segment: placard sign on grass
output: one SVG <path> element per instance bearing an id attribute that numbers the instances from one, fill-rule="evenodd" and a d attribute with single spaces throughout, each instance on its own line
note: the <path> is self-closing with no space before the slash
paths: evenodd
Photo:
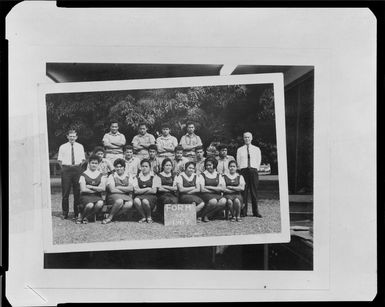
<path id="1" fill-rule="evenodd" d="M 165 226 L 177 226 L 196 225 L 196 209 L 195 205 L 191 204 L 166 204 L 164 207 L 164 222 Z"/>

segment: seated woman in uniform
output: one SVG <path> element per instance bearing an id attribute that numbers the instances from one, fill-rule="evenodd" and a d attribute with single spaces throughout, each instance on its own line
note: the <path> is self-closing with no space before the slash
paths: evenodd
<path id="1" fill-rule="evenodd" d="M 242 193 L 245 188 L 245 181 L 242 175 L 237 173 L 237 162 L 233 160 L 228 163 L 229 172 L 224 174 L 223 176 L 225 183 L 224 197 L 226 198 L 227 202 L 227 207 L 230 212 L 232 216 L 231 221 L 235 221 L 239 222 L 242 221 L 240 217 L 240 213 L 242 206 L 243 202 Z"/>
<path id="2" fill-rule="evenodd" d="M 108 206 L 112 206 L 110 212 L 102 222 L 102 224 L 107 224 L 111 222 L 115 216 L 126 214 L 133 206 L 133 201 L 132 197 L 133 187 L 132 181 L 133 181 L 125 171 L 126 164 L 124 159 L 118 158 L 113 163 L 116 171 L 108 177 L 107 186 L 108 193 L 106 198 Z"/>
<path id="3" fill-rule="evenodd" d="M 141 167 L 141 171 L 137 177 L 133 180 L 134 192 L 135 196 L 134 201 L 134 205 L 142 217 L 138 222 L 141 223 L 147 222 L 148 223 L 153 223 L 151 214 L 155 207 L 157 202 L 157 197 L 156 195 L 159 184 L 160 179 L 151 172 L 150 160 L 144 158 L 140 163 Z"/>
<path id="4" fill-rule="evenodd" d="M 225 187 L 224 178 L 216 171 L 216 167 L 218 163 L 214 157 L 210 157 L 205 160 L 204 166 L 206 170 L 201 173 L 202 180 L 201 181 L 201 197 L 206 204 L 206 205 L 202 213 L 203 219 L 204 222 L 208 222 L 210 217 L 212 217 L 224 211 L 226 204 L 226 200 L 221 194 Z"/>
<path id="5" fill-rule="evenodd" d="M 97 170 L 106 176 L 110 175 L 113 172 L 114 168 L 114 167 L 110 161 L 111 160 L 106 159 L 105 156 L 105 150 L 100 146 L 96 146 L 92 154 L 98 156 L 99 158 L 99 164 L 97 168 Z"/>
<path id="6" fill-rule="evenodd" d="M 88 162 L 88 166 L 87 170 L 83 172 L 80 176 L 79 182 L 80 186 L 80 203 L 79 207 L 80 211 L 78 218 L 75 223 L 79 224 L 82 223 L 87 224 L 89 217 L 98 213 L 101 209 L 103 205 L 103 201 L 101 193 L 105 191 L 106 187 L 106 177 L 100 172 L 97 169 L 99 162 L 99 158 L 95 155 L 91 155 Z"/>
<path id="7" fill-rule="evenodd" d="M 173 168 L 172 160 L 170 158 L 166 158 L 162 161 L 161 168 L 161 172 L 157 175 L 160 179 L 160 185 L 158 189 L 158 196 L 157 209 L 159 209 L 159 213 L 163 217 L 164 204 L 178 204 L 178 199 L 176 195 L 177 188 L 176 184 L 175 177 L 172 172 Z"/>
<path id="8" fill-rule="evenodd" d="M 193 204 L 196 206 L 197 218 L 199 222 L 201 219 L 200 212 L 204 207 L 204 201 L 198 196 L 200 192 L 200 185 L 201 185 L 199 177 L 195 172 L 195 162 L 190 161 L 185 164 L 185 169 L 176 179 L 176 184 L 178 188 L 179 194 L 179 202 L 182 204 Z"/>

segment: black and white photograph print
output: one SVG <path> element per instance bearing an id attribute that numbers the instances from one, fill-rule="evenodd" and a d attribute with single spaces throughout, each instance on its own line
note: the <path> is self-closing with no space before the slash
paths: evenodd
<path id="1" fill-rule="evenodd" d="M 203 246 L 219 244 L 245 244 L 281 242 L 288 241 L 289 227 L 283 87 L 283 74 L 260 74 L 256 75 L 158 79 L 69 83 L 55 84 L 44 89 L 47 142 L 47 162 L 49 166 L 49 178 L 50 210 L 47 223 L 51 235 L 47 246 L 54 251 L 89 250 L 128 248 Z"/>

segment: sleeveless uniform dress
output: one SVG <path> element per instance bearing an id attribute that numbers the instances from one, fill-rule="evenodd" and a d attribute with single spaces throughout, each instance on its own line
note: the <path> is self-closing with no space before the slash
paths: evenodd
<path id="1" fill-rule="evenodd" d="M 80 197 L 80 209 L 83 210 L 85 206 L 89 203 L 95 203 L 100 200 L 103 200 L 100 192 L 94 193 L 81 192 Z M 103 173 L 98 174 L 100 175 L 94 179 L 89 177 L 87 174 L 83 173 L 81 174 L 85 179 L 86 186 L 87 185 L 98 186 L 101 182 L 101 178 L 103 177 Z"/>
<path id="2" fill-rule="evenodd" d="M 179 200 L 181 204 L 190 204 L 194 202 L 197 204 L 199 204 L 203 202 L 203 201 L 198 195 L 192 194 L 182 193 L 180 192 L 179 196 Z M 194 174 L 193 180 L 189 181 L 182 175 L 181 175 L 183 182 L 183 187 L 187 188 L 188 187 L 194 187 L 195 189 L 196 184 L 197 176 L 198 175 Z"/>
<path id="3" fill-rule="evenodd" d="M 116 200 L 121 199 L 125 202 L 128 201 L 132 201 L 132 193 L 122 193 L 124 192 L 118 193 L 110 193 L 110 191 L 107 195 L 107 203 L 108 205 L 112 205 L 114 204 Z M 129 183 L 129 177 L 127 176 L 123 179 L 118 178 L 120 177 L 114 176 L 115 186 L 116 187 L 118 188 L 120 186 L 124 187 L 128 187 Z"/>
<path id="4" fill-rule="evenodd" d="M 175 194 L 174 192 L 158 192 L 158 204 L 163 207 L 166 204 L 176 204 L 178 203 L 178 199 Z M 161 180 L 161 185 L 164 186 L 172 186 L 174 182 L 174 176 L 172 175 L 168 177 L 158 174 Z"/>
<path id="5" fill-rule="evenodd" d="M 209 192 L 205 192 L 200 195 L 204 202 L 207 202 L 212 199 L 216 199 L 218 200 L 222 198 L 221 193 Z M 201 174 L 203 177 L 205 182 L 205 186 L 212 186 L 214 187 L 219 186 L 219 179 L 220 174 L 218 173 L 216 177 L 217 178 L 210 178 L 206 177 L 205 173 L 201 173 Z"/>
<path id="6" fill-rule="evenodd" d="M 140 199 L 141 200 L 146 199 L 149 201 L 151 209 L 152 208 L 154 208 L 157 202 L 157 196 L 154 194 L 137 194 L 139 195 L 135 195 L 135 197 Z M 152 176 L 146 181 L 142 181 L 140 177 L 138 175 L 137 179 L 139 188 L 143 189 L 144 188 L 152 187 L 153 186 L 153 182 L 154 176 Z"/>
<path id="7" fill-rule="evenodd" d="M 223 175 L 226 185 L 226 187 L 231 186 L 238 186 L 240 182 L 240 176 L 238 175 L 233 179 L 229 178 L 226 174 L 224 175 Z M 243 203 L 243 198 L 241 192 L 237 192 L 235 191 L 232 193 L 225 193 L 224 196 L 226 199 L 234 201 L 233 200 L 237 198 L 238 198 L 241 204 Z"/>

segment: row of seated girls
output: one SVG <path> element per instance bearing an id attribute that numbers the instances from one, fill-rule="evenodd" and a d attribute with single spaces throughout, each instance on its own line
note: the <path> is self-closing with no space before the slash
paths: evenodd
<path id="1" fill-rule="evenodd" d="M 177 175 L 173 171 L 173 162 L 169 157 L 162 160 L 160 172 L 156 174 L 151 171 L 151 165 L 149 159 L 143 159 L 140 163 L 140 171 L 136 177 L 125 171 L 126 160 L 118 158 L 112 163 L 115 171 L 107 176 L 98 170 L 100 158 L 96 155 L 92 155 L 88 160 L 88 167 L 81 175 L 79 180 L 80 188 L 80 195 L 79 214 L 75 222 L 87 224 L 91 216 L 98 215 L 104 206 L 108 208 L 102 220 L 102 224 L 110 223 L 120 216 L 121 220 L 132 221 L 136 211 L 138 218 L 134 220 L 140 223 L 153 223 L 158 217 L 163 218 L 164 204 L 192 204 L 196 206 L 197 222 L 207 222 L 217 218 L 226 219 L 237 222 L 241 221 L 240 213 L 243 205 L 242 193 L 245 188 L 245 180 L 237 171 L 237 163 L 233 160 L 228 163 L 228 172 L 224 174 L 219 174 L 216 169 L 218 162 L 214 157 L 208 157 L 204 162 L 204 171 L 197 173 L 195 162 L 189 161 L 184 166 L 184 170 Z"/>

